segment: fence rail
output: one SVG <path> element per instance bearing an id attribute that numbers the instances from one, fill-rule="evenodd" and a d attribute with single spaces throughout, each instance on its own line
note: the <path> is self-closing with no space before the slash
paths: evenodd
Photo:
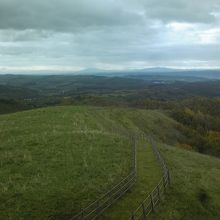
<path id="1" fill-rule="evenodd" d="M 136 140 L 135 136 L 132 136 L 133 143 L 132 152 L 132 168 L 129 174 L 116 185 L 109 191 L 95 201 L 90 204 L 85 208 L 83 209 L 76 215 L 71 219 L 76 220 L 92 220 L 97 218 L 109 207 L 114 203 L 131 188 L 134 184 L 136 180 Z"/>
<path id="2" fill-rule="evenodd" d="M 166 189 L 170 183 L 170 175 L 169 170 L 164 160 L 160 154 L 155 143 L 151 138 L 150 141 L 155 155 L 162 169 L 163 175 L 159 182 L 149 195 L 147 197 L 133 213 L 129 219 L 130 220 L 135 220 L 142 219 L 146 220 L 148 215 L 152 212 L 156 211 L 155 210 L 156 205 L 157 206 L 166 190 Z M 146 138 L 146 139 L 150 140 L 147 138 Z"/>
<path id="3" fill-rule="evenodd" d="M 73 217 L 72 220 L 92 220 L 96 219 L 109 207 L 113 204 L 131 188 L 135 184 L 136 180 L 137 173 L 136 150 L 136 139 L 143 139 L 150 140 L 151 145 L 154 153 L 161 167 L 163 175 L 159 182 L 149 195 L 147 197 L 133 213 L 129 219 L 130 220 L 137 220 L 142 219 L 146 220 L 148 215 L 152 212 L 154 212 L 156 207 L 160 201 L 166 190 L 166 189 L 170 183 L 170 175 L 169 170 L 164 160 L 160 154 L 155 142 L 144 134 L 137 133 L 132 135 L 130 133 L 126 133 L 122 136 L 128 136 L 132 137 L 133 142 L 132 153 L 132 168 L 129 174 L 116 185 L 109 191 L 95 201 L 90 204 L 85 208 L 81 210 L 78 214 Z"/>

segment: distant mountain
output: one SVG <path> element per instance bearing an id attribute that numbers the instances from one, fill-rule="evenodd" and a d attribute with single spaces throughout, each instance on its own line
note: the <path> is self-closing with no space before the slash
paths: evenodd
<path id="1" fill-rule="evenodd" d="M 94 68 L 89 68 L 75 72 L 73 73 L 82 74 L 116 74 L 127 74 L 125 75 L 129 74 L 142 73 L 158 73 L 173 72 L 177 72 L 182 70 L 174 69 L 170 68 L 156 67 L 157 68 L 152 68 L 136 69 L 118 70 L 106 70 Z"/>
<path id="2" fill-rule="evenodd" d="M 160 67 L 155 67 L 153 68 L 145 68 L 138 71 L 140 72 L 144 72 L 157 73 L 161 73 L 174 72 L 178 72 L 183 70 L 170 68 Z"/>
<path id="3" fill-rule="evenodd" d="M 25 75 L 57 75 L 86 75 L 107 76 L 117 76 L 121 77 L 130 76 L 158 76 L 187 77 L 194 77 L 208 79 L 220 79 L 220 69 L 212 69 L 208 70 L 198 69 L 178 69 L 162 67 L 156 67 L 152 68 L 137 69 L 117 70 L 107 70 L 95 68 L 89 68 L 78 71 L 34 71 L 28 72 L 30 73 L 25 72 L 22 74 L 21 72 L 13 74 Z"/>
<path id="4" fill-rule="evenodd" d="M 189 69 L 176 69 L 170 68 L 158 67 L 156 68 L 149 68 L 139 69 L 119 70 L 111 70 L 91 69 L 87 69 L 72 73 L 68 73 L 71 74 L 87 75 L 108 76 L 147 76 L 151 75 L 156 76 L 166 76 L 187 77 L 195 77 L 212 79 L 212 78 L 216 79 L 220 79 L 220 70 L 209 70 Z"/>

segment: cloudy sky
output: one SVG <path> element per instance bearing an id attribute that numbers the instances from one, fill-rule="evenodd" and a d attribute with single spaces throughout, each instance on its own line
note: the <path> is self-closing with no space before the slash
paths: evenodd
<path id="1" fill-rule="evenodd" d="M 66 71 L 79 70 L 85 68 L 116 69 L 124 69 L 154 67 L 195 68 L 220 68 L 220 0 L 0 0 L 0 72 L 15 71 L 46 70 L 53 71 Z"/>

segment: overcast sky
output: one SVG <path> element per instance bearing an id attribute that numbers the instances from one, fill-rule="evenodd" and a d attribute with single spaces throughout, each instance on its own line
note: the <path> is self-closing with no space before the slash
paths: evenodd
<path id="1" fill-rule="evenodd" d="M 85 68 L 116 69 L 124 69 L 154 67 L 195 68 L 220 68 L 220 0 L 0 0 L 0 72 L 14 71 L 47 70 L 70 71 Z"/>

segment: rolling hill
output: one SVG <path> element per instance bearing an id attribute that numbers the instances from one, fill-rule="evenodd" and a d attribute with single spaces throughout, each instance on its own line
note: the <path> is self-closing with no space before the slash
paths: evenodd
<path id="1" fill-rule="evenodd" d="M 220 205 L 218 181 L 219 183 L 220 160 L 215 158 L 188 151 L 181 150 L 174 147 L 167 147 L 164 143 L 175 145 L 177 138 L 183 134 L 175 129 L 177 123 L 160 111 L 151 111 L 123 108 L 111 108 L 72 106 L 62 107 L 44 108 L 4 115 L 0 115 L 0 137 L 1 141 L 0 150 L 0 213 L 1 219 L 70 219 L 84 207 L 101 195 L 127 175 L 131 167 L 132 142 L 129 136 L 123 135 L 131 132 L 144 133 L 152 137 L 160 143 L 160 149 L 166 159 L 171 170 L 172 185 L 164 201 L 153 218 L 160 219 L 184 219 L 184 216 L 189 216 L 201 217 L 197 210 L 201 211 L 203 218 L 212 219 L 216 216 L 220 216 L 219 211 Z M 119 200 L 103 218 L 110 219 L 127 219 L 134 208 L 138 206 L 157 181 L 161 174 L 151 150 L 149 143 L 140 142 L 137 158 L 139 162 L 139 169 L 137 182 L 126 199 Z M 119 207 L 127 207 L 128 211 L 122 216 Z M 188 201 L 185 208 L 181 208 L 184 201 Z M 173 204 L 174 201 L 179 199 L 179 195 L 183 199 Z"/>
<path id="2" fill-rule="evenodd" d="M 163 144 L 159 149 L 166 160 L 170 169 L 172 176 L 172 183 L 164 201 L 159 207 L 155 215 L 152 215 L 150 219 L 155 219 L 183 220 L 187 219 L 194 220 L 218 220 L 220 217 L 220 189 L 219 185 L 220 181 L 220 159 L 213 157 L 181 149 L 175 148 L 171 146 L 167 146 Z"/>

